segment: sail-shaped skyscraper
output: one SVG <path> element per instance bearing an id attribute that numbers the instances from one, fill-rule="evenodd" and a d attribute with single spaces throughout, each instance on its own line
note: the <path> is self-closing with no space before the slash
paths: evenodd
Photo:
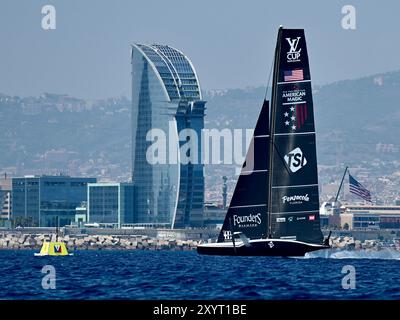
<path id="1" fill-rule="evenodd" d="M 163 224 L 176 228 L 202 226 L 203 222 L 204 187 L 204 166 L 201 162 L 201 145 L 200 140 L 189 152 L 197 151 L 198 161 L 187 162 L 181 160 L 181 154 L 175 150 L 187 143 L 190 138 L 179 139 L 179 133 L 186 129 L 196 133 L 197 137 L 201 138 L 201 131 L 204 127 L 205 101 L 203 101 L 198 77 L 192 63 L 181 51 L 166 45 L 154 45 L 133 44 L 131 52 L 132 74 L 132 179 L 135 186 L 136 219 L 138 223 Z M 152 144 L 157 140 L 151 132 L 163 132 L 166 136 L 165 161 L 159 161 L 155 163 L 148 159 L 152 157 L 151 148 Z"/>

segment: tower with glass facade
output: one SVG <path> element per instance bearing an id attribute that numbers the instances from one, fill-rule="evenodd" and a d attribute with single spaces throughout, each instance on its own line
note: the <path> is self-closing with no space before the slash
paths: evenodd
<path id="1" fill-rule="evenodd" d="M 169 223 L 174 228 L 203 226 L 204 180 L 204 167 L 201 161 L 201 132 L 204 127 L 205 103 L 202 99 L 199 81 L 192 63 L 181 51 L 166 45 L 154 45 L 134 44 L 131 51 L 132 75 L 132 179 L 136 189 L 137 223 Z M 151 132 L 155 129 L 164 132 L 166 137 L 165 160 L 157 163 L 149 162 L 149 148 L 154 143 Z M 197 152 L 197 161 L 181 161 L 182 156 L 178 149 L 192 139 L 179 134 L 185 129 L 189 129 L 197 134 L 198 141 L 188 152 Z"/>
<path id="2" fill-rule="evenodd" d="M 96 182 L 97 178 L 87 178 L 71 177 L 62 175 L 56 176 L 45 176 L 27 176 L 19 178 L 12 178 L 12 216 L 15 221 L 23 221 L 24 226 L 43 227 L 53 227 L 57 226 L 57 219 L 60 226 L 68 225 L 75 220 L 76 207 L 80 206 L 82 202 L 87 200 L 87 184 Z"/>
<path id="3" fill-rule="evenodd" d="M 135 221 L 135 211 L 134 204 L 135 200 L 134 187 L 132 183 L 89 183 L 87 191 L 87 218 L 90 223 L 98 223 L 104 225 L 109 225 L 120 228 L 126 224 L 133 224 Z"/>

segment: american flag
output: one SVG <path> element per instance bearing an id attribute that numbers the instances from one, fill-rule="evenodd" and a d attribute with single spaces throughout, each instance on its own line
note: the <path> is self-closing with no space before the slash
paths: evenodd
<path id="1" fill-rule="evenodd" d="M 292 130 L 293 131 L 301 129 L 301 128 L 305 123 L 308 117 L 307 108 L 307 106 L 304 102 L 303 104 L 291 105 L 289 107 L 283 114 L 283 119 L 285 126 Z"/>
<path id="2" fill-rule="evenodd" d="M 304 80 L 303 71 L 303 69 L 296 69 L 294 70 L 284 71 L 284 81 L 297 81 Z"/>
<path id="3" fill-rule="evenodd" d="M 349 178 L 350 192 L 356 195 L 369 202 L 373 202 L 371 200 L 371 194 L 369 190 L 368 190 L 363 186 L 354 178 L 349 174 Z"/>

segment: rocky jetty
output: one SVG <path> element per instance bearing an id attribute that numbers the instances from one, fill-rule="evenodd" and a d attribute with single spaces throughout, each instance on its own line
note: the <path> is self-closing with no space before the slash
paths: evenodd
<path id="1" fill-rule="evenodd" d="M 58 237 L 58 241 L 64 242 L 69 250 L 156 250 L 172 250 L 183 251 L 194 250 L 201 241 L 191 240 L 161 239 L 152 238 L 147 236 L 131 236 L 95 235 L 90 235 L 74 236 L 66 235 Z M 5 233 L 0 235 L 0 249 L 40 249 L 44 241 L 56 241 L 56 236 L 53 234 L 27 234 Z"/>
<path id="2" fill-rule="evenodd" d="M 77 250 L 169 250 L 184 251 L 195 250 L 198 244 L 206 242 L 201 240 L 182 240 L 171 238 L 157 238 L 144 235 L 60 235 L 57 240 L 64 242 L 70 251 Z M 40 249 L 44 241 L 56 241 L 56 234 L 35 234 L 11 233 L 0 233 L 0 249 Z M 388 247 L 388 243 L 385 243 L 379 240 L 368 240 L 362 241 L 354 239 L 353 237 L 346 236 L 344 237 L 332 237 L 330 241 L 332 248 L 336 248 L 350 250 L 356 250 L 367 249 L 378 250 L 384 247 Z M 400 250 L 399 244 L 394 242 L 389 245 L 395 249 Z M 210 238 L 207 242 L 213 242 Z"/>
<path id="3" fill-rule="evenodd" d="M 390 247 L 394 249 L 400 250 L 399 243 L 394 241 L 390 242 L 383 242 L 379 240 L 366 240 L 362 241 L 354 239 L 353 237 L 346 236 L 344 237 L 337 237 L 331 238 L 330 243 L 333 248 L 345 249 L 350 250 L 359 250 L 363 249 L 374 250 L 379 250 L 385 247 Z"/>

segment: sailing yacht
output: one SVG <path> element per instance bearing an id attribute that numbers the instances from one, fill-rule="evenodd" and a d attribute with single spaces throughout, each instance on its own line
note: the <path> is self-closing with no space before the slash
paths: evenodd
<path id="1" fill-rule="evenodd" d="M 263 103 L 250 146 L 238 180 L 217 242 L 199 245 L 196 250 L 201 254 L 218 255 L 279 256 L 302 256 L 308 252 L 329 248 L 329 235 L 325 240 L 321 232 L 319 214 L 319 197 L 315 131 L 311 81 L 304 29 L 286 29 L 279 27 L 274 62 L 271 103 L 271 111 L 267 99 Z"/>

